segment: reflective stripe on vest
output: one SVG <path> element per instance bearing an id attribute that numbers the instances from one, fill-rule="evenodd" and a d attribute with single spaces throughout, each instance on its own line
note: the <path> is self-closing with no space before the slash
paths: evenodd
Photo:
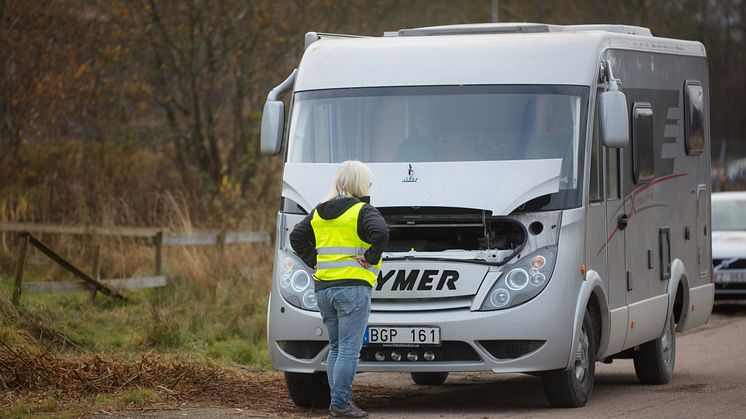
<path id="1" fill-rule="evenodd" d="M 353 258 L 362 254 L 372 246 L 360 238 L 357 233 L 358 220 L 360 211 L 365 204 L 359 201 L 335 219 L 327 220 L 321 218 L 315 210 L 311 222 L 316 242 L 317 256 L 317 269 L 315 275 L 316 280 L 329 281 L 347 279 L 354 279 L 365 280 L 373 287 L 380 271 L 381 262 L 368 268 L 364 268 Z"/>
<path id="2" fill-rule="evenodd" d="M 347 267 L 361 268 L 363 267 L 355 260 L 350 260 L 348 261 L 322 262 L 317 262 L 317 269 L 329 269 Z M 375 266 L 371 266 L 368 268 L 363 268 L 371 272 L 376 275 L 381 271 Z"/>
<path id="3" fill-rule="evenodd" d="M 361 255 L 365 252 L 366 248 L 350 247 L 338 246 L 336 247 L 329 247 L 317 248 L 317 254 L 322 255 L 347 254 L 352 255 Z"/>

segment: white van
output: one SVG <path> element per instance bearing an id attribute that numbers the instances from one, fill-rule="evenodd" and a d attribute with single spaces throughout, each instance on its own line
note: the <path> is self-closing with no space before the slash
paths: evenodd
<path id="1" fill-rule="evenodd" d="M 286 137 L 281 209 L 277 221 L 275 265 L 268 314 L 268 341 L 273 367 L 285 372 L 289 393 L 297 405 L 327 407 L 329 394 L 325 373 L 327 339 L 313 292 L 313 271 L 291 252 L 289 232 L 324 197 L 339 163 L 352 158 L 366 162 L 373 171 L 372 201 L 390 224 L 390 242 L 374 292 L 369 323 L 358 371 L 407 371 L 417 383 L 440 384 L 451 371 L 525 372 L 542 376 L 547 399 L 555 406 L 583 406 L 593 389 L 595 362 L 632 357 L 640 382 L 660 385 L 669 381 L 675 364 L 675 333 L 707 322 L 713 302 L 710 234 L 710 149 L 707 57 L 702 43 L 654 37 L 647 28 L 610 25 L 559 26 L 542 24 L 508 23 L 403 29 L 377 38 L 309 33 L 300 67 L 270 93 L 262 122 L 262 151 L 278 155 Z M 280 93 L 293 91 L 286 131 Z"/>

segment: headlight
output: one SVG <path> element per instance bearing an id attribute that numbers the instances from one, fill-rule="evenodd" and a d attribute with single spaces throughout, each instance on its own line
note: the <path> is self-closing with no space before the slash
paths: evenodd
<path id="1" fill-rule="evenodd" d="M 515 306 L 525 302 L 536 296 L 543 290 L 552 274 L 556 253 L 556 247 L 551 246 L 540 249 L 506 268 L 492 287 L 480 310 L 496 310 Z"/>
<path id="2" fill-rule="evenodd" d="M 490 302 L 494 307 L 499 308 L 505 307 L 509 303 L 510 299 L 510 295 L 508 291 L 502 288 L 497 288 L 490 293 Z"/>
<path id="3" fill-rule="evenodd" d="M 312 274 L 306 265 L 296 256 L 280 250 L 277 257 L 277 274 L 280 293 L 287 302 L 294 306 L 307 310 L 318 311 L 318 307 L 313 285 L 313 279 Z"/>
<path id="4" fill-rule="evenodd" d="M 291 280 L 291 285 L 293 290 L 297 292 L 303 292 L 308 289 L 311 282 L 310 274 L 304 270 L 298 270 L 293 273 Z"/>
<path id="5" fill-rule="evenodd" d="M 528 285 L 529 281 L 529 274 L 525 270 L 520 268 L 516 268 L 509 272 L 506 278 L 506 283 L 509 289 L 515 291 L 520 291 Z"/>

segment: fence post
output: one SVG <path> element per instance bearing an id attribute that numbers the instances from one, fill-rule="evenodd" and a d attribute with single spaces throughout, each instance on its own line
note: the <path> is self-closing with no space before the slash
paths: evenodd
<path id="1" fill-rule="evenodd" d="M 155 248 L 155 276 L 160 276 L 162 273 L 162 258 L 163 236 L 163 232 L 159 230 L 153 237 L 153 244 Z"/>
<path id="2" fill-rule="evenodd" d="M 217 237 L 217 244 L 219 253 L 221 257 L 224 255 L 225 244 L 227 231 L 225 230 L 227 229 L 221 229 Z"/>
<path id="3" fill-rule="evenodd" d="M 18 306 L 20 299 L 22 284 L 22 280 L 25 264 L 28 246 L 30 238 L 28 233 L 21 233 L 21 244 L 17 266 L 16 275 L 12 298 L 12 302 L 14 306 Z"/>
<path id="4" fill-rule="evenodd" d="M 101 244 L 94 244 L 92 252 L 92 260 L 91 275 L 95 280 L 100 280 L 100 254 Z M 92 288 L 91 293 L 91 300 L 95 299 L 97 292 L 97 288 Z"/>

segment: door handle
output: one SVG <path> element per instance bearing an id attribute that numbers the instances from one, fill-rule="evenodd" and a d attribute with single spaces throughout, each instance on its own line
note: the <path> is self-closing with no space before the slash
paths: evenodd
<path id="1" fill-rule="evenodd" d="M 628 217 L 626 213 L 622 214 L 618 217 L 618 229 L 621 230 L 625 230 L 628 225 Z"/>

